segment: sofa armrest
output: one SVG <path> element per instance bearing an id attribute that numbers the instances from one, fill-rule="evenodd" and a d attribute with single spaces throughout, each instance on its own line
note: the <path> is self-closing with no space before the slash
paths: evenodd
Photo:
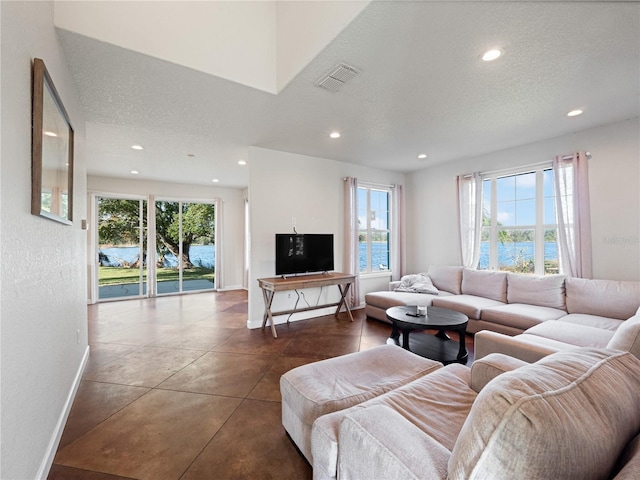
<path id="1" fill-rule="evenodd" d="M 393 281 L 389 282 L 389 291 L 393 291 L 401 285 L 401 281 Z"/>
<path id="2" fill-rule="evenodd" d="M 427 471 L 429 479 L 446 479 L 450 451 L 388 406 L 378 405 L 359 410 L 347 416 L 340 424 L 338 448 L 339 449 L 338 478 L 349 479 L 391 479 L 398 480 L 424 478 Z"/>
<path id="3" fill-rule="evenodd" d="M 517 336 L 513 337 L 486 330 L 475 333 L 474 340 L 474 352 L 476 361 L 492 353 L 500 353 L 530 363 L 534 363 L 548 355 L 559 351 L 551 347 L 530 342 L 521 339 Z"/>
<path id="4" fill-rule="evenodd" d="M 508 371 L 514 370 L 530 363 L 499 353 L 492 353 L 479 360 L 475 361 L 471 367 L 471 388 L 475 391 L 479 393 L 484 386 L 499 375 Z"/>

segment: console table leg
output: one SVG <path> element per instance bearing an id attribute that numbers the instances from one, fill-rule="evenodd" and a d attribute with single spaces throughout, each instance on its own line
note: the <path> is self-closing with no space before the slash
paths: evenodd
<path id="1" fill-rule="evenodd" d="M 351 322 L 354 322 L 352 315 L 349 305 L 349 302 L 345 299 L 351 285 L 352 284 L 348 283 L 344 285 L 344 289 L 342 285 L 338 285 L 339 290 L 341 294 L 341 298 L 338 305 L 335 313 L 335 317 L 337 317 L 343 304 L 344 305 L 349 316 Z"/>
<path id="2" fill-rule="evenodd" d="M 268 320 L 270 324 L 273 337 L 277 339 L 277 333 L 275 327 L 274 320 L 271 311 L 271 307 L 273 299 L 275 292 L 271 292 L 263 289 L 263 297 L 265 304 L 265 311 L 263 316 L 263 320 L 262 329 L 264 329 Z"/>

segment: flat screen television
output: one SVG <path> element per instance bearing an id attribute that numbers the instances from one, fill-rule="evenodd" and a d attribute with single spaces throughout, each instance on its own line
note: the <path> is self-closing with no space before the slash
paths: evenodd
<path id="1" fill-rule="evenodd" d="M 334 270 L 334 253 L 333 234 L 276 234 L 276 275 L 291 275 L 307 273 L 327 272 Z"/>

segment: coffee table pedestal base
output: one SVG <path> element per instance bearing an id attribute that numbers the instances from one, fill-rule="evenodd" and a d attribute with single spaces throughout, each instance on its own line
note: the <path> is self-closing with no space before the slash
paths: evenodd
<path id="1" fill-rule="evenodd" d="M 453 339 L 449 339 L 447 335 L 438 331 L 438 334 L 433 334 L 418 332 L 413 332 L 409 335 L 408 342 L 408 350 L 423 357 L 439 361 L 444 364 L 457 363 L 466 364 L 468 360 L 468 353 L 465 348 L 464 353 L 459 358 L 460 350 L 460 343 Z M 401 346 L 400 336 L 389 338 L 386 343 L 394 345 Z M 464 342 L 464 338 L 461 338 L 462 342 Z"/>

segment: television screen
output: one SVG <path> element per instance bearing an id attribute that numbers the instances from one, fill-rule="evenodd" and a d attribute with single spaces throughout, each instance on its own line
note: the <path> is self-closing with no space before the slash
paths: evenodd
<path id="1" fill-rule="evenodd" d="M 294 274 L 332 271 L 334 268 L 334 263 L 333 234 L 276 234 L 276 275 L 290 275 Z"/>

